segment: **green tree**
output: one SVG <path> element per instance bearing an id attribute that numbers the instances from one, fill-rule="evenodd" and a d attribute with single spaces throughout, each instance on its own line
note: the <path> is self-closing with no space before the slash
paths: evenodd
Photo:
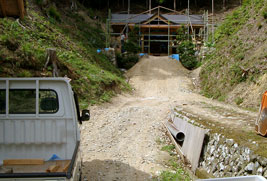
<path id="1" fill-rule="evenodd" d="M 190 70 L 197 68 L 199 65 L 199 63 L 195 54 L 196 53 L 192 39 L 190 35 L 188 39 L 187 28 L 184 26 L 182 26 L 177 32 L 177 45 L 178 43 L 177 52 L 180 56 L 180 60 L 183 66 Z"/>

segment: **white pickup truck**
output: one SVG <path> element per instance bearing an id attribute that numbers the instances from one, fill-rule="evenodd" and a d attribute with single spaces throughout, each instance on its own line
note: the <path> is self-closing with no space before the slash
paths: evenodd
<path id="1" fill-rule="evenodd" d="M 79 124 L 90 119 L 90 114 L 89 110 L 83 110 L 81 116 L 77 98 L 72 90 L 69 79 L 65 78 L 0 78 L 0 181 L 7 180 L 81 180 L 81 157 L 79 149 L 80 135 Z"/>

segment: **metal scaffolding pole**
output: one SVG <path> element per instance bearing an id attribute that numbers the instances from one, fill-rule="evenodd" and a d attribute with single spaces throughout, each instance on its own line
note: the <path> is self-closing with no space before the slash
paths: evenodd
<path id="1" fill-rule="evenodd" d="M 148 51 L 148 55 L 150 55 L 150 34 L 151 36 L 150 32 L 151 34 L 150 26 L 149 27 L 149 40 Z M 150 21 L 149 24 L 150 25 Z"/>
<path id="2" fill-rule="evenodd" d="M 168 57 L 170 54 L 170 22 L 168 20 Z"/>
<path id="3" fill-rule="evenodd" d="M 214 43 L 214 0 L 212 0 L 212 43 Z"/>
<path id="4" fill-rule="evenodd" d="M 190 36 L 190 32 L 189 23 L 190 25 L 189 18 L 189 11 L 190 5 L 190 1 L 188 0 L 188 8 L 187 12 L 188 18 L 188 40 Z"/>

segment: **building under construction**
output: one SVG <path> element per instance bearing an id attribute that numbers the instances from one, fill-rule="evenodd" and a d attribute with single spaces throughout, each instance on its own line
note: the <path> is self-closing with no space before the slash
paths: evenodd
<path id="1" fill-rule="evenodd" d="M 196 15 L 182 14 L 178 12 L 164 7 L 159 6 L 147 11 L 140 14 L 110 14 L 108 21 L 109 27 L 112 29 L 112 33 L 108 33 L 108 37 L 113 36 L 119 36 L 124 33 L 128 34 L 127 33 L 131 31 L 136 27 L 138 28 L 139 34 L 138 32 L 139 45 L 141 49 L 142 53 L 146 53 L 154 55 L 166 55 L 175 54 L 177 45 L 176 42 L 177 30 L 183 26 L 187 27 L 187 34 L 192 37 L 197 45 L 197 40 L 204 38 L 207 30 L 206 25 L 206 19 L 204 15 Z M 111 32 L 109 29 L 108 32 Z"/>

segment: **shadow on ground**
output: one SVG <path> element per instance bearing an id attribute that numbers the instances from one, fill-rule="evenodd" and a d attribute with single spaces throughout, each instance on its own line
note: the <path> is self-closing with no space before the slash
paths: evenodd
<path id="1" fill-rule="evenodd" d="M 151 180 L 153 179 L 151 175 L 142 171 L 136 169 L 136 168 L 132 167 L 128 164 L 119 161 L 109 160 L 93 160 L 90 162 L 83 162 L 83 168 L 82 172 L 83 174 L 82 178 L 85 180 L 92 181 L 141 181 Z"/>

